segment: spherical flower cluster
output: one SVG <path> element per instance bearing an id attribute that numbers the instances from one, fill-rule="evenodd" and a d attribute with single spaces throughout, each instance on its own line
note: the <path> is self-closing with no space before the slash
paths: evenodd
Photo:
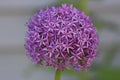
<path id="1" fill-rule="evenodd" d="M 72 67 L 73 69 L 78 71 L 82 69 L 86 69 L 90 66 L 91 62 L 94 58 L 95 57 L 97 52 L 98 38 L 95 27 L 94 27 L 92 22 L 89 17 L 90 16 L 85 15 L 85 13 L 77 9 L 72 7 L 72 5 L 68 6 L 65 4 L 64 4 L 60 7 L 54 7 L 48 8 L 44 10 L 41 10 L 32 17 L 27 23 L 28 29 L 26 37 L 25 47 L 27 52 L 27 54 L 31 59 L 34 62 L 38 64 L 55 67 L 53 68 L 58 69 L 59 69 L 63 70 L 67 68 Z"/>

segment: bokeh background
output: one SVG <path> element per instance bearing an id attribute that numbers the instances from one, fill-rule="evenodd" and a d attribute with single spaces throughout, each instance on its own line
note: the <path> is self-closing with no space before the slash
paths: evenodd
<path id="1" fill-rule="evenodd" d="M 26 29 L 26 28 L 25 24 L 30 17 L 36 12 L 40 9 L 53 5 L 59 6 L 63 3 L 72 4 L 74 4 L 74 6 L 83 10 L 91 17 L 98 31 L 100 41 L 99 46 L 99 52 L 96 59 L 93 64 L 88 70 L 88 71 L 75 72 L 72 70 L 67 70 L 63 72 L 62 76 L 62 80 L 120 80 L 120 0 L 33 0 L 0 0 L 0 80 L 54 80 L 54 73 L 55 73 L 54 69 L 50 68 L 46 68 L 42 66 L 33 64 L 28 58 L 26 55 L 24 47 L 24 40 Z"/>

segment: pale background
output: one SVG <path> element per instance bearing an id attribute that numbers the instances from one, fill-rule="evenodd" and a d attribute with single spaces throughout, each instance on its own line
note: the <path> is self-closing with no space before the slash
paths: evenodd
<path id="1" fill-rule="evenodd" d="M 54 76 L 54 72 L 50 72 L 46 70 L 37 69 L 33 70 L 31 66 L 34 64 L 31 64 L 30 60 L 26 57 L 24 47 L 24 40 L 26 28 L 25 25 L 26 21 L 39 9 L 46 5 L 48 5 L 52 3 L 55 3 L 55 0 L 0 0 L 0 80 L 53 80 Z M 94 0 L 89 2 L 89 6 L 90 10 L 94 12 L 99 18 L 108 21 L 113 22 L 117 25 L 118 25 L 117 31 L 113 32 L 112 33 L 109 29 L 105 29 L 100 32 L 99 31 L 100 42 L 103 47 L 111 45 L 115 43 L 120 43 L 120 0 L 106 0 L 96 1 Z M 118 54 L 114 60 L 113 61 L 113 66 L 115 66 L 120 67 L 120 54 Z M 74 76 L 70 76 L 64 75 L 63 77 L 62 75 L 62 80 L 75 80 L 75 78 Z"/>

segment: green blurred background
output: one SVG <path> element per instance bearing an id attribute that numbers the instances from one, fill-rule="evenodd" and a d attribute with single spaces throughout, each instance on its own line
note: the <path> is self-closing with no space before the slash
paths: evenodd
<path id="1" fill-rule="evenodd" d="M 54 69 L 53 69 L 49 67 L 48 68 L 38 65 L 34 64 L 27 58 L 24 47 L 24 40 L 26 29 L 25 24 L 28 19 L 36 12 L 40 9 L 45 8 L 47 7 L 45 6 L 50 6 L 54 5 L 55 6 L 59 6 L 63 3 L 72 4 L 76 7 L 86 12 L 86 14 L 90 16 L 92 19 L 98 31 L 100 43 L 99 41 L 99 52 L 91 67 L 87 70 L 89 71 L 84 71 L 76 72 L 71 69 L 67 70 L 64 71 L 62 75 L 62 80 L 120 80 L 120 0 L 34 0 L 36 1 L 30 0 L 8 0 L 10 1 L 4 0 L 0 0 L 0 80 L 50 80 L 54 80 L 54 73 L 55 73 Z"/>

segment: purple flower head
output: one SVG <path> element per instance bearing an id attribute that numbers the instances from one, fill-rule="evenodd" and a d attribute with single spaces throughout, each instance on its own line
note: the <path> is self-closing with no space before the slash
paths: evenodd
<path id="1" fill-rule="evenodd" d="M 86 69 L 90 66 L 91 62 L 94 58 L 95 57 L 97 52 L 98 38 L 95 27 L 94 27 L 92 22 L 89 16 L 85 15 L 85 13 L 77 9 L 72 7 L 72 5 L 68 6 L 65 4 L 64 4 L 60 7 L 54 7 L 48 8 L 44 10 L 41 10 L 37 13 L 29 20 L 27 24 L 28 28 L 26 39 L 25 47 L 27 51 L 27 55 L 31 58 L 32 61 L 38 64 L 55 67 L 53 68 L 58 69 L 59 69 L 63 70 L 70 67 L 78 71 L 82 69 Z"/>

